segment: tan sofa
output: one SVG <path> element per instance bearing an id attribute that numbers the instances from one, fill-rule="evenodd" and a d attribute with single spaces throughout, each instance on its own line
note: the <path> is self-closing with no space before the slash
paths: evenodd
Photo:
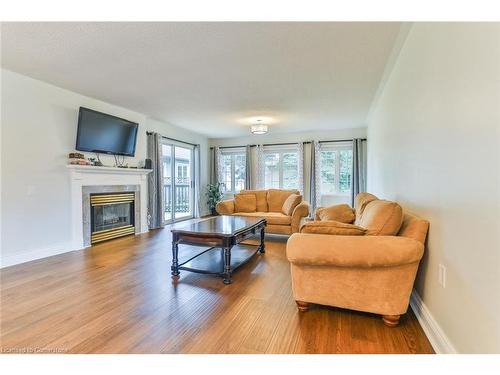
<path id="1" fill-rule="evenodd" d="M 307 311 L 312 303 L 380 314 L 385 324 L 392 327 L 398 325 L 400 316 L 406 313 L 417 270 L 424 251 L 424 244 L 428 229 L 429 223 L 410 214 L 403 214 L 401 207 L 397 203 L 380 200 L 369 193 L 362 193 L 356 198 L 354 223 L 340 223 L 335 221 L 313 222 L 305 224 L 301 229 L 301 233 L 292 234 L 287 243 L 287 257 L 291 264 L 293 294 L 300 311 Z M 334 213 L 338 216 L 338 208 L 333 208 Z M 351 235 L 343 235 L 345 228 Z M 342 217 L 348 217 L 344 208 Z M 318 234 L 322 232 L 338 234 Z"/>
<path id="2" fill-rule="evenodd" d="M 253 217 L 261 217 L 266 219 L 267 225 L 265 230 L 267 233 L 282 234 L 287 235 L 298 232 L 304 220 L 309 214 L 309 204 L 303 200 L 301 194 L 296 190 L 289 190 L 270 189 L 266 190 L 243 190 L 232 199 L 219 202 L 216 207 L 216 211 L 222 215 L 231 215 Z"/>

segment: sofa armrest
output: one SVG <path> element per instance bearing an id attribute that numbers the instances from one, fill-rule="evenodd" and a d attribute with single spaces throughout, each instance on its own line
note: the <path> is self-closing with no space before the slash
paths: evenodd
<path id="1" fill-rule="evenodd" d="M 293 264 L 315 266 L 360 267 L 360 268 L 396 266 L 418 262 L 422 257 L 424 250 L 423 244 L 411 238 L 392 236 L 337 236 L 316 234 L 294 233 L 287 242 L 287 258 Z"/>
<path id="2" fill-rule="evenodd" d="M 234 199 L 229 199 L 231 200 L 224 200 L 217 203 L 216 208 L 217 213 L 221 215 L 230 215 L 234 213 L 235 208 L 234 203 Z"/>
<path id="3" fill-rule="evenodd" d="M 309 202 L 303 201 L 298 205 L 296 206 L 292 213 L 291 225 L 292 229 L 292 233 L 298 232 L 301 226 L 302 218 L 306 218 L 309 214 L 310 208 Z"/>

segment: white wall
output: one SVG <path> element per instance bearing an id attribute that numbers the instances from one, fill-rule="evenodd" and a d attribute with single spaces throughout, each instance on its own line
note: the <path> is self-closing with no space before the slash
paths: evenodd
<path id="1" fill-rule="evenodd" d="M 426 253 L 417 278 L 416 289 L 434 318 L 457 351 L 465 353 L 500 352 L 500 203 L 499 168 L 500 88 L 500 24 L 444 23 L 417 23 L 411 29 L 391 74 L 369 121 L 368 134 L 368 190 L 381 197 L 398 201 L 407 209 L 431 221 Z M 438 263 L 446 265 L 446 287 L 442 288 L 438 282 Z"/>
<path id="2" fill-rule="evenodd" d="M 365 138 L 367 134 L 367 129 L 363 127 L 359 128 L 343 129 L 327 131 L 310 131 L 286 133 L 273 133 L 271 128 L 269 133 L 262 135 L 251 135 L 244 137 L 209 139 L 209 147 L 217 146 L 221 147 L 226 146 L 243 146 L 249 144 L 268 144 L 281 143 L 304 142 L 314 140 L 320 141 L 335 140 L 346 140 L 356 138 Z M 304 147 L 305 158 L 304 156 L 304 197 L 309 200 L 310 158 L 311 146 L 307 144 Z M 321 206 L 326 206 L 341 203 L 346 203 L 350 204 L 351 197 L 329 196 L 323 196 L 321 202 Z M 254 166 L 253 171 L 253 181 L 256 181 L 256 169 Z M 255 149 L 253 149 L 254 154 L 252 159 L 256 160 Z"/>
<path id="3" fill-rule="evenodd" d="M 1 148 L 1 175 L 2 185 L 1 198 L 2 232 L 1 241 L 2 265 L 17 263 L 67 251 L 71 245 L 69 172 L 66 167 L 68 153 L 74 151 L 76 136 L 78 108 L 83 106 L 138 122 L 139 128 L 136 152 L 136 157 L 126 159 L 131 166 L 144 161 L 146 154 L 146 130 L 151 130 L 178 139 L 200 144 L 201 160 L 201 184 L 203 189 L 207 181 L 208 142 L 206 138 L 178 127 L 153 120 L 144 115 L 63 89 L 2 69 L 1 114 L 2 129 Z M 105 165 L 113 165 L 113 157 L 103 155 L 102 160 Z M 207 212 L 203 206 L 202 215 Z"/>

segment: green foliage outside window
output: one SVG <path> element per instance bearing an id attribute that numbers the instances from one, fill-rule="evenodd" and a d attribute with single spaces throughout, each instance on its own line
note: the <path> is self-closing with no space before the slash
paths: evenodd
<path id="1" fill-rule="evenodd" d="M 322 150 L 320 154 L 321 171 L 320 169 L 321 185 L 321 194 L 345 194 L 350 192 L 351 188 L 352 160 L 352 150 L 346 149 L 340 149 L 338 150 Z"/>

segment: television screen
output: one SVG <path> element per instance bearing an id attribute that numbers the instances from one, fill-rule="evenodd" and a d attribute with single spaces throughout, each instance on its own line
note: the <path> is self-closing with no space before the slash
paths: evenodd
<path id="1" fill-rule="evenodd" d="M 130 156 L 134 156 L 135 152 L 138 124 L 127 120 L 96 111 L 86 108 L 80 107 L 79 114 L 76 146 L 76 150 L 81 151 L 105 153 Z"/>

